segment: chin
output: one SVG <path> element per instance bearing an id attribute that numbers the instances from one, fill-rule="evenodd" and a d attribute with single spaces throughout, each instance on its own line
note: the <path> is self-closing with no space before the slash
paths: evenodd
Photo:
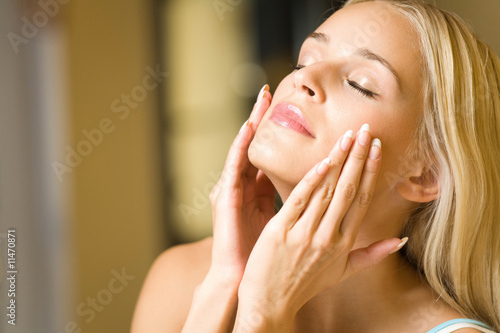
<path id="1" fill-rule="evenodd" d="M 294 140 L 294 137 L 282 136 L 278 136 L 276 131 L 260 126 L 249 148 L 248 155 L 250 162 L 256 167 L 264 172 L 273 183 L 275 187 L 283 198 L 283 194 L 292 190 L 316 162 L 314 156 L 311 156 L 311 149 L 301 144 L 300 140 Z"/>

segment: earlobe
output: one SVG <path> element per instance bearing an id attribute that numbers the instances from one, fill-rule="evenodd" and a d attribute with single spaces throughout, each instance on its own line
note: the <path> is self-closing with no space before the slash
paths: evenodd
<path id="1" fill-rule="evenodd" d="M 438 180 L 432 171 L 426 168 L 420 167 L 419 171 L 409 174 L 402 178 L 396 186 L 398 193 L 404 198 L 409 201 L 423 203 L 435 200 L 439 194 L 439 189 Z"/>

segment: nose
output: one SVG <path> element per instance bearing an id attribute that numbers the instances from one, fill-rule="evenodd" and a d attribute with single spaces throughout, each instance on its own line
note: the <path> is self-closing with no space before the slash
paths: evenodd
<path id="1" fill-rule="evenodd" d="M 293 81 L 294 89 L 300 94 L 310 101 L 317 103 L 321 103 L 325 101 L 326 97 L 325 91 L 323 87 L 325 79 L 326 68 L 317 63 L 296 70 L 293 74 Z"/>

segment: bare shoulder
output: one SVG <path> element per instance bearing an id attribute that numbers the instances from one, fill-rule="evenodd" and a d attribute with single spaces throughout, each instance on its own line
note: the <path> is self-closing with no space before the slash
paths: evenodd
<path id="1" fill-rule="evenodd" d="M 405 290 L 401 297 L 402 302 L 398 304 L 397 318 L 393 318 L 391 322 L 395 324 L 393 332 L 402 332 L 406 333 L 415 332 L 428 332 L 443 324 L 452 320 L 469 318 L 450 305 L 431 288 L 423 276 L 417 275 L 417 281 L 414 286 Z M 474 328 L 469 327 L 460 329 L 453 331 L 459 333 L 478 333 L 482 332 Z"/>
<path id="2" fill-rule="evenodd" d="M 201 283 L 208 271 L 211 259 L 212 236 L 197 242 L 175 246 L 163 252 L 155 261 L 151 267 L 143 286 L 136 308 L 132 324 L 132 333 L 180 332 L 187 316 L 196 286 Z"/>

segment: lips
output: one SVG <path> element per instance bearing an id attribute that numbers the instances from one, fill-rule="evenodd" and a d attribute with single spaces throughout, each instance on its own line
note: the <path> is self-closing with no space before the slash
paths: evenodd
<path id="1" fill-rule="evenodd" d="M 276 105 L 273 110 L 271 115 L 270 120 L 277 124 L 289 129 L 293 130 L 304 135 L 314 138 L 313 133 L 308 123 L 301 110 L 297 107 L 291 104 L 283 102 Z"/>

